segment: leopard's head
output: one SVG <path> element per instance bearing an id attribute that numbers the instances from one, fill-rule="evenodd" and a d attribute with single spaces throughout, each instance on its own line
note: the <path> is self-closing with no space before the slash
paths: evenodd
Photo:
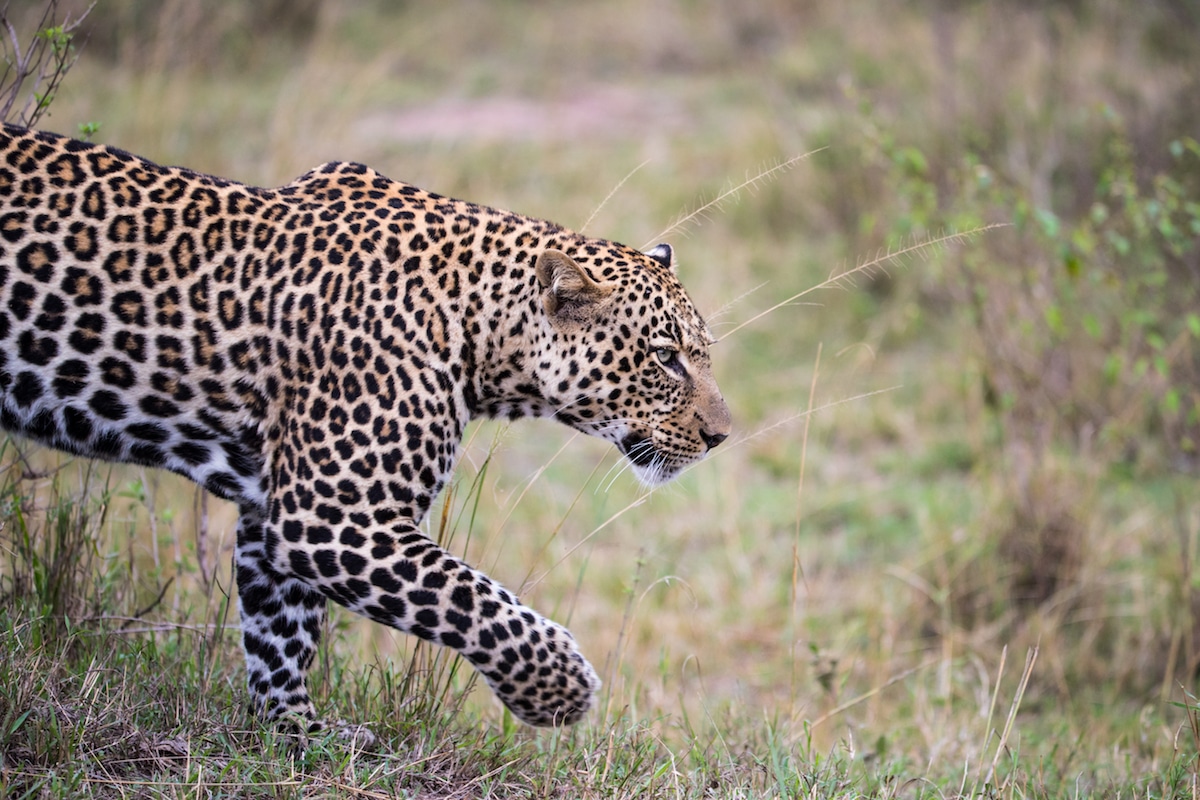
<path id="1" fill-rule="evenodd" d="M 569 254 L 552 249 L 540 253 L 536 266 L 541 305 L 555 358 L 545 360 L 540 371 L 544 392 L 555 399 L 554 417 L 578 430 L 613 442 L 631 463 L 638 478 L 647 485 L 666 483 L 726 439 L 731 431 L 731 415 L 714 378 L 708 349 L 714 337 L 676 276 L 672 247 L 661 244 L 644 253 L 611 243 L 588 240 Z"/>

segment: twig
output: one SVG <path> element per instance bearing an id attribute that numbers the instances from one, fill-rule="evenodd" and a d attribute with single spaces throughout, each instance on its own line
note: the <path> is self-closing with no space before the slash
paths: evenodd
<path id="1" fill-rule="evenodd" d="M 833 717 L 838 715 L 868 699 L 878 694 L 887 688 L 919 671 L 923 670 L 937 663 L 938 659 L 931 659 L 902 672 L 866 692 L 840 704 L 811 722 L 808 730 L 813 730 Z"/>
<path id="2" fill-rule="evenodd" d="M 734 198 L 744 190 L 753 187 L 778 174 L 793 168 L 801 161 L 827 148 L 819 148 L 803 154 L 795 156 L 760 172 L 756 175 L 723 192 L 715 198 L 677 220 L 654 237 L 642 249 L 648 248 L 674 231 L 682 229 L 699 218 L 703 218 L 709 210 L 720 207 L 727 201 Z"/>
<path id="3" fill-rule="evenodd" d="M 57 15 L 59 0 L 49 0 L 29 44 L 23 54 L 16 30 L 9 19 L 7 3 L 0 11 L 0 21 L 7 36 L 4 46 L 6 67 L 0 79 L 0 120 L 7 120 L 21 93 L 21 88 L 27 79 L 33 77 L 33 86 L 18 117 L 18 121 L 25 127 L 32 127 L 44 112 L 58 87 L 78 59 L 78 50 L 73 46 L 75 32 L 95 7 L 95 2 L 73 20 L 66 13 L 61 25 L 54 26 L 50 24 Z M 13 49 L 11 59 L 7 55 L 9 44 Z M 37 89 L 44 85 L 45 91 L 39 94 Z"/>
<path id="4" fill-rule="evenodd" d="M 169 622 L 165 621 L 139 627 L 128 627 L 134 623 L 146 621 L 141 618 L 117 615 L 101 615 L 84 618 L 80 621 L 84 623 L 105 622 L 121 622 L 125 624 L 111 632 L 123 634 L 162 633 L 173 631 L 185 631 L 205 635 L 213 632 L 236 631 L 241 631 L 240 624 L 231 625 L 217 624 L 210 624 L 200 625 Z M 105 631 L 93 631 L 81 630 L 80 635 L 107 635 Z"/>
<path id="5" fill-rule="evenodd" d="M 210 596 L 212 585 L 212 571 L 208 564 L 209 519 L 207 499 L 207 491 L 198 485 L 194 497 L 194 507 L 196 546 L 196 558 L 205 594 Z"/>
<path id="6" fill-rule="evenodd" d="M 985 786 L 991 783 L 1002 752 L 1006 749 L 1007 742 L 1014 726 L 1015 720 L 1037 658 L 1039 648 L 1035 644 L 1028 652 L 1023 673 L 1015 695 L 1012 702 L 1003 732 L 999 741 L 990 767 L 984 779 Z"/>
<path id="7" fill-rule="evenodd" d="M 853 268 L 831 276 L 821 283 L 799 292 L 761 312 L 724 333 L 719 341 L 723 340 L 739 330 L 778 309 L 790 304 L 815 291 L 840 285 L 856 275 L 866 273 L 905 256 L 948 243 L 972 237 L 995 228 L 1007 227 L 1007 223 L 995 223 L 965 231 L 947 234 L 937 238 L 921 241 L 894 251 L 890 251 L 869 261 L 864 262 Z"/>
<path id="8" fill-rule="evenodd" d="M 997 676 L 988 708 L 985 724 L 985 738 L 981 750 L 986 751 L 988 740 L 991 736 L 993 720 L 1004 672 L 1007 656 L 1007 645 L 1003 645 L 1001 653 Z M 979 787 L 976 784 L 973 788 L 970 796 L 975 796 Z M 966 775 L 965 770 L 963 783 L 965 787 Z"/>
<path id="9" fill-rule="evenodd" d="M 159 605 L 162 601 L 166 593 L 174 581 L 174 576 L 171 576 L 162 586 L 158 595 L 151 603 L 144 608 L 134 613 L 133 620 L 139 620 Z M 127 627 L 128 623 L 122 627 Z"/>
<path id="10" fill-rule="evenodd" d="M 620 180 L 593 211 L 582 226 L 579 229 L 579 233 L 583 233 L 609 201 L 622 187 L 629 179 L 647 164 L 650 160 L 646 160 L 634 168 Z"/>
<path id="11" fill-rule="evenodd" d="M 795 421 L 809 416 L 817 412 L 829 409 L 843 404 L 876 396 L 899 389 L 901 385 L 896 385 L 863 393 L 839 400 L 829 402 L 786 417 L 772 424 L 740 438 L 724 446 L 714 454 L 704 460 L 708 461 L 717 458 L 748 441 L 759 437 L 771 431 Z M 692 469 L 704 461 L 688 466 L 687 470 Z"/>
<path id="12" fill-rule="evenodd" d="M 765 281 L 745 291 L 728 301 L 715 311 L 706 315 L 709 325 L 712 326 L 716 320 L 726 313 L 737 304 L 759 290 L 766 286 L 769 282 Z"/>

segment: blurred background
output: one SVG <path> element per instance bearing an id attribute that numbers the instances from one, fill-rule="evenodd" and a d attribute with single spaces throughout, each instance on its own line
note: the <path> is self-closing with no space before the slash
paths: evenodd
<path id="1" fill-rule="evenodd" d="M 659 0 L 477 2 L 101 0 L 74 41 L 80 57 L 38 126 L 254 185 L 280 185 L 325 160 L 364 161 L 390 177 L 639 246 L 666 240 L 676 247 L 682 278 L 721 338 L 712 355 L 737 426 L 733 439 L 679 482 L 646 497 L 607 447 L 545 422 L 472 427 L 468 455 L 432 529 L 540 610 L 569 625 L 606 680 L 606 715 L 630 713 L 668 742 L 703 734 L 751 751 L 768 731 L 821 752 L 848 746 L 857 757 L 950 767 L 978 757 L 989 700 L 1011 700 L 1027 650 L 1040 648 L 1020 709 L 1021 749 L 1046 779 L 1085 771 L 1099 782 L 1157 770 L 1176 750 L 1200 669 L 1200 582 L 1195 573 L 1200 504 L 1200 8 L 1194 0 L 1060 2 L 913 0 L 898 2 Z M 117 470 L 112 511 L 100 536 L 128 555 L 130 608 L 143 608 L 170 580 L 162 617 L 208 614 L 194 587 L 227 572 L 234 511 L 169 475 Z M 402 663 L 411 641 L 339 615 L 333 649 L 349 658 Z M 869 261 L 876 264 L 762 315 L 778 303 Z M 499 714 L 483 690 L 467 701 L 487 719 Z M 1001 226 L 925 247 L 930 239 Z"/>

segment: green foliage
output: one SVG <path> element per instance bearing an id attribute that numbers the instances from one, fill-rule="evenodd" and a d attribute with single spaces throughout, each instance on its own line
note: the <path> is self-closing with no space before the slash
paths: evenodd
<path id="1" fill-rule="evenodd" d="M 29 615 L 46 637 L 69 629 L 77 619 L 112 607 L 121 578 L 116 562 L 98 559 L 99 532 L 106 523 L 109 494 L 96 467 L 82 465 L 83 479 L 80 485 L 71 480 L 64 486 L 59 470 L 40 472 L 33 470 L 8 439 L 0 448 L 0 537 L 5 560 L 0 576 L 0 596 Z"/>
<path id="2" fill-rule="evenodd" d="M 10 9 L 7 4 L 0 9 L 0 44 L 5 68 L 0 78 L 0 121 L 14 122 L 32 128 L 49 108 L 59 87 L 76 60 L 77 54 L 74 43 L 79 26 L 89 14 L 90 8 L 72 17 L 69 11 L 61 11 L 58 0 L 50 0 L 43 5 L 41 13 L 26 46 L 22 46 L 17 26 L 9 17 Z"/>
<path id="3" fill-rule="evenodd" d="M 1200 469 L 1200 319 L 1200 149 L 1191 137 L 1174 138 L 1162 152 L 1138 152 L 1123 118 L 1109 107 L 1090 113 L 1076 148 L 1095 158 L 1069 185 L 1018 179 L 1004 165 L 1001 153 L 963 150 L 936 168 L 920 136 L 902 136 L 877 107 L 860 98 L 853 126 L 869 192 L 892 198 L 895 216 L 865 214 L 854 232 L 858 242 L 880 242 L 889 250 L 941 231 L 971 229 L 989 221 L 1009 224 L 976 247 L 950 249 L 914 278 L 919 325 L 958 336 L 959 347 L 946 353 L 965 376 L 977 376 L 979 403 L 966 418 L 986 434 L 987 454 L 964 460 L 975 475 L 999 474 L 969 542 L 947 540 L 921 574 L 929 587 L 928 624 L 951 639 L 959 629 L 1016 634 L 1035 608 L 1041 616 L 1076 613 L 1114 590 L 1089 578 L 1090 560 L 1108 544 L 1098 534 L 1096 483 L 1104 476 L 1160 476 Z M 1196 594 L 1170 567 L 1156 574 L 1180 592 L 1173 606 L 1189 610 L 1188 619 L 1158 619 L 1152 641 L 1141 645 L 1169 676 L 1194 665 L 1190 630 Z M 1121 627 L 1100 621 L 1085 627 L 1096 641 L 1119 642 Z M 1092 665 L 1084 659 L 1063 669 L 1076 680 L 1096 680 Z M 1194 556 L 1186 546 L 1176 556 L 1186 565 Z"/>
<path id="4" fill-rule="evenodd" d="M 1062 212 L 1038 197 L 1032 187 L 1003 176 L 987 154 L 963 153 L 957 164 L 935 177 L 919 145 L 901 141 L 884 130 L 869 104 L 861 103 L 864 135 L 860 154 L 885 191 L 898 200 L 899 212 L 883 226 L 877 217 L 865 215 L 859 233 L 866 238 L 880 237 L 889 249 L 936 231 L 969 229 L 987 221 L 1008 221 L 1013 230 L 994 235 L 1007 241 L 968 252 L 952 252 L 922 279 L 926 307 L 935 314 L 948 301 L 977 334 L 974 356 L 982 366 L 987 395 L 1009 438 L 1075 446 L 1090 436 L 1109 446 L 1105 453 L 1115 462 L 1144 457 L 1150 466 L 1196 464 L 1200 416 L 1200 313 L 1200 147 L 1188 136 L 1170 142 L 1168 168 L 1139 177 L 1139 165 L 1157 156 L 1137 158 L 1121 118 L 1109 109 L 1097 114 L 1095 181 L 1087 195 L 1072 197 Z M 1069 212 L 1076 205 L 1088 210 L 1079 216 Z"/>

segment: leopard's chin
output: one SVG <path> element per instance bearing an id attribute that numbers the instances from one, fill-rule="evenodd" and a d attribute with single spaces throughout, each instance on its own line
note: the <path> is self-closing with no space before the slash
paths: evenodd
<path id="1" fill-rule="evenodd" d="M 681 474 L 683 468 L 664 464 L 654 464 L 647 466 L 641 466 L 634 464 L 633 471 L 640 483 L 647 488 L 654 488 L 670 482 Z"/>
<path id="2" fill-rule="evenodd" d="M 629 434 L 618 445 L 618 449 L 631 463 L 634 474 L 642 485 L 648 488 L 652 488 L 668 483 L 680 475 L 686 465 L 681 465 L 673 458 L 656 447 L 648 436 Z"/>

